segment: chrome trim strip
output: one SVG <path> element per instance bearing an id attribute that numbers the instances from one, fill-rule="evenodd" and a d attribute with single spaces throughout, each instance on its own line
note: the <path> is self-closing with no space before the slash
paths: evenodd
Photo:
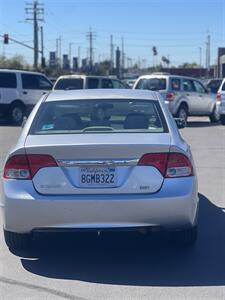
<path id="1" fill-rule="evenodd" d="M 57 162 L 60 167 L 70 167 L 89 166 L 134 166 L 138 164 L 139 159 L 121 160 L 104 160 L 100 161 L 90 160 L 89 161 L 85 160 L 79 160 L 81 161 L 74 160 L 70 160 L 58 159 Z"/>

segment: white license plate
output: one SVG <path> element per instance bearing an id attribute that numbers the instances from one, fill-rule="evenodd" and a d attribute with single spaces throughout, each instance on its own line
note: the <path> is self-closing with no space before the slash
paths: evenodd
<path id="1" fill-rule="evenodd" d="M 80 168 L 80 186 L 85 187 L 115 187 L 116 185 L 116 168 L 114 167 L 84 167 Z"/>

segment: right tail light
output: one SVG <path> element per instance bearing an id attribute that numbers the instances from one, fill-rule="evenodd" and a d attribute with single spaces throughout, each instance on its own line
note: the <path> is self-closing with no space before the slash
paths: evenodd
<path id="1" fill-rule="evenodd" d="M 151 166 L 157 168 L 164 177 L 168 178 L 189 177 L 194 175 L 193 171 L 193 167 L 188 157 L 181 153 L 149 153 L 142 156 L 138 163 L 138 165 L 143 166 Z"/>

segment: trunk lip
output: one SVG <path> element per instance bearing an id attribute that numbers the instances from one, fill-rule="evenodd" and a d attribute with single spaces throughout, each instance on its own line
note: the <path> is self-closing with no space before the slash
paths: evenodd
<path id="1" fill-rule="evenodd" d="M 93 166 L 136 166 L 138 163 L 139 159 L 124 159 L 118 160 L 120 159 L 100 160 L 82 160 L 58 159 L 56 160 L 59 167 L 74 167 Z"/>

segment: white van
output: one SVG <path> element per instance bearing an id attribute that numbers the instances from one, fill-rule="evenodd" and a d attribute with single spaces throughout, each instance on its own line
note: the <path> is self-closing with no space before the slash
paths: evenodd
<path id="1" fill-rule="evenodd" d="M 71 74 L 73 75 L 66 75 L 60 76 L 57 80 L 54 85 L 53 90 L 67 90 L 88 89 L 97 89 L 101 88 L 106 89 L 115 89 L 113 88 L 120 89 L 129 88 L 129 86 L 121 81 L 115 78 L 104 76 L 82 75 L 77 75 Z"/>
<path id="2" fill-rule="evenodd" d="M 24 116 L 29 114 L 33 107 L 43 95 L 52 89 L 52 83 L 48 80 L 46 76 L 40 73 L 17 70 L 0 69 L 0 115 L 1 117 L 9 119 L 13 124 L 17 125 L 21 124 Z"/>

